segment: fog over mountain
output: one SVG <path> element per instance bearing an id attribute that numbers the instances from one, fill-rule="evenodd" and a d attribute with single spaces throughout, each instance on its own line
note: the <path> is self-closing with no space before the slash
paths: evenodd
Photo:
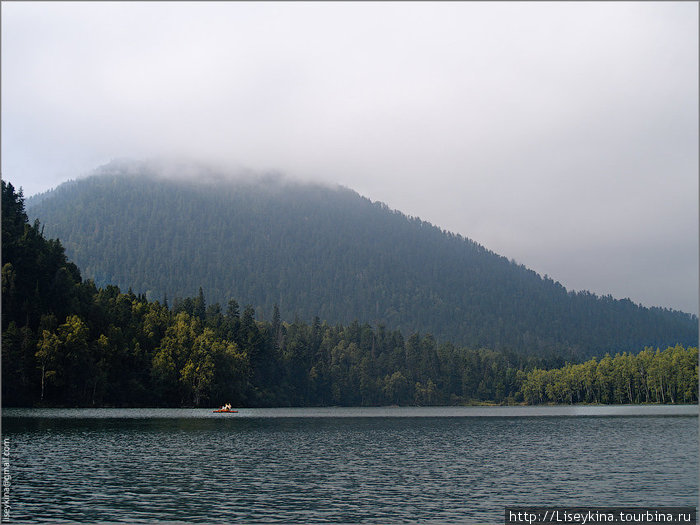
<path id="1" fill-rule="evenodd" d="M 262 318 L 271 316 L 276 304 L 284 320 L 319 318 L 332 323 L 369 322 L 410 333 L 418 331 L 468 347 L 581 357 L 654 346 L 692 344 L 697 338 L 697 317 L 658 308 L 647 309 L 626 300 L 567 291 L 561 284 L 464 237 L 365 198 L 350 189 L 290 180 L 278 175 L 257 178 L 247 175 L 234 179 L 217 175 L 217 169 L 202 169 L 198 177 L 196 164 L 115 162 L 98 169 L 96 175 L 67 184 L 27 201 L 29 217 L 41 219 L 47 236 L 60 238 L 70 259 L 99 286 L 113 284 L 145 294 L 152 300 L 180 301 L 201 289 L 208 302 L 226 305 L 232 299 L 252 305 Z"/>
<path id="2" fill-rule="evenodd" d="M 256 172 L 279 171 L 291 176 L 344 185 L 375 201 L 459 233 L 563 283 L 568 288 L 630 298 L 636 302 L 698 313 L 698 4 L 694 2 L 418 2 L 360 3 L 138 2 L 2 2 L 2 175 L 32 196 L 117 158 L 188 157 Z"/>

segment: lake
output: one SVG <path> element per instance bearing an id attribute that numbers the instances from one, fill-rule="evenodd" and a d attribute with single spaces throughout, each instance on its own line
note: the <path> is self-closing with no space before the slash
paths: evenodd
<path id="1" fill-rule="evenodd" d="M 584 407 L 500 407 L 241 409 L 238 414 L 214 414 L 208 409 L 3 409 L 2 437 L 9 445 L 11 521 L 43 522 L 173 522 L 386 523 L 407 522 L 502 523 L 505 505 L 628 506 L 698 506 L 698 406 L 588 406 Z"/>

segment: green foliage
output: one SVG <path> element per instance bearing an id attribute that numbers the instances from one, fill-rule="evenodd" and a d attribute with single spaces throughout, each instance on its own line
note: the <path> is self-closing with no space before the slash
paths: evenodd
<path id="1" fill-rule="evenodd" d="M 214 406 L 229 402 L 237 406 L 397 405 L 447 405 L 486 401 L 498 403 L 585 402 L 623 403 L 630 402 L 697 402 L 697 349 L 678 346 L 660 352 L 647 349 L 635 356 L 625 353 L 577 364 L 564 364 L 560 357 L 540 358 L 506 350 L 464 347 L 437 341 L 431 334 L 412 333 L 405 339 L 401 331 L 358 321 L 331 325 L 315 316 L 311 323 L 283 321 L 279 307 L 271 307 L 271 321 L 257 320 L 254 307 L 247 305 L 241 314 L 238 302 L 229 298 L 225 315 L 219 303 L 207 304 L 201 288 L 193 299 L 175 297 L 173 309 L 113 285 L 97 288 L 91 280 L 83 282 L 76 267 L 66 260 L 60 242 L 45 239 L 37 223 L 30 227 L 24 216 L 21 196 L 3 182 L 3 199 L 22 221 L 22 227 L 10 216 L 3 240 L 13 247 L 9 257 L 3 250 L 3 319 L 2 342 L 3 404 L 9 406 Z M 54 277 L 49 279 L 39 273 L 47 271 Z M 22 299 L 26 293 L 32 302 Z"/>
<path id="2" fill-rule="evenodd" d="M 406 216 L 347 190 L 269 180 L 262 182 L 174 182 L 148 176 L 148 168 L 139 166 L 137 175 L 117 163 L 103 168 L 103 174 L 59 187 L 28 205 L 32 216 L 40 217 L 50 234 L 61 238 L 74 261 L 100 286 L 114 285 L 146 291 L 148 298 L 197 296 L 175 304 L 175 312 L 183 311 L 203 321 L 205 315 L 204 292 L 210 301 L 225 304 L 233 297 L 269 315 L 276 303 L 282 320 L 323 318 L 332 323 L 360 322 L 388 326 L 408 334 L 419 331 L 433 334 L 437 342 L 450 341 L 471 348 L 488 348 L 540 355 L 560 355 L 577 360 L 609 352 L 680 344 L 691 345 L 698 341 L 698 318 L 679 312 L 638 306 L 627 300 L 615 300 L 586 292 L 570 293 L 560 284 L 512 262 L 459 235 L 449 233 L 416 218 Z M 425 383 L 425 378 L 406 377 L 409 381 Z M 412 368 L 414 355 L 406 355 Z"/>
<path id="3" fill-rule="evenodd" d="M 27 221 L 21 191 L 15 194 L 14 187 L 2 180 L 2 330 L 6 329 L 12 321 L 21 326 L 28 326 L 35 333 L 43 314 L 51 314 L 58 318 L 64 318 L 77 307 L 78 286 L 81 279 L 77 266 L 66 259 L 63 247 L 57 240 L 48 240 L 44 238 L 38 220 L 31 226 Z"/>
<path id="4" fill-rule="evenodd" d="M 698 347 L 683 348 L 680 344 L 662 351 L 648 348 L 636 355 L 623 352 L 612 357 L 608 354 L 598 362 L 595 358 L 580 364 L 567 364 L 561 368 L 549 370 L 535 369 L 526 374 L 520 373 L 521 391 L 524 399 L 529 405 L 547 402 L 560 403 L 627 403 L 631 404 L 646 403 L 698 403 Z"/>

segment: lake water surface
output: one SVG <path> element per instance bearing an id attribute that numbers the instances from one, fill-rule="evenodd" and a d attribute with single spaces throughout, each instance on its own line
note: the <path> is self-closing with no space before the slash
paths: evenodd
<path id="1" fill-rule="evenodd" d="M 11 485 L 10 496 L 13 522 L 194 522 L 371 523 L 416 522 L 502 523 L 505 505 L 624 506 L 698 506 L 698 406 L 581 407 L 324 408 L 320 409 L 242 409 L 236 414 L 216 414 L 208 409 L 3 409 L 2 438 L 9 440 Z"/>

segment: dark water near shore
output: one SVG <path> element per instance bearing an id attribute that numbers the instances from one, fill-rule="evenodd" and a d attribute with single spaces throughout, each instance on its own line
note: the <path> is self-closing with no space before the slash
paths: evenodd
<path id="1" fill-rule="evenodd" d="M 11 521 L 144 522 L 343 522 L 356 523 L 419 522 L 500 523 L 505 505 L 666 506 L 698 506 L 698 407 L 515 407 L 348 409 L 248 409 L 235 414 L 214 414 L 209 410 L 74 409 L 4 409 L 2 435 L 9 440 Z"/>

